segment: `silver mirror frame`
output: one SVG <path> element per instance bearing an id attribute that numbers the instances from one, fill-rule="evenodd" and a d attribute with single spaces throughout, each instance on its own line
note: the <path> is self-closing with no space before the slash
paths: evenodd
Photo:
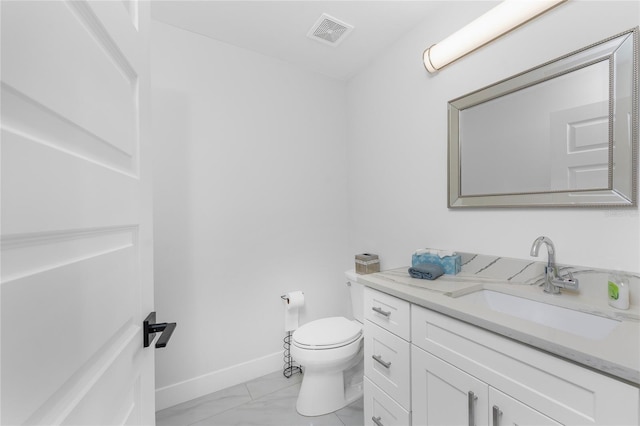
<path id="1" fill-rule="evenodd" d="M 450 101 L 448 107 L 448 208 L 485 207 L 637 207 L 638 179 L 638 43 L 639 29 L 636 27 L 528 70 L 486 87 Z M 609 61 L 609 173 L 608 188 L 579 190 L 498 194 L 468 195 L 461 194 L 461 156 L 459 117 L 462 110 L 543 82 L 585 67 L 601 61 Z M 631 157 L 614 150 L 615 95 L 616 91 L 615 82 L 615 51 L 626 42 L 632 44 L 631 141 Z M 576 63 L 576 54 L 582 54 L 585 58 Z"/>

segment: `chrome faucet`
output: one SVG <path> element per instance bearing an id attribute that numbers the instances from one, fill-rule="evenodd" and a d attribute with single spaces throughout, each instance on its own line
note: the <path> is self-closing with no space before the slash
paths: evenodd
<path id="1" fill-rule="evenodd" d="M 533 243 L 530 253 L 531 256 L 537 257 L 539 248 L 543 244 L 547 247 L 548 257 L 548 262 L 545 268 L 545 274 L 544 291 L 551 294 L 560 294 L 560 288 L 566 288 L 574 290 L 578 290 L 579 284 L 578 280 L 573 278 L 572 274 L 569 272 L 568 277 L 562 277 L 558 275 L 558 270 L 555 261 L 555 248 L 551 239 L 545 236 L 539 236 Z"/>

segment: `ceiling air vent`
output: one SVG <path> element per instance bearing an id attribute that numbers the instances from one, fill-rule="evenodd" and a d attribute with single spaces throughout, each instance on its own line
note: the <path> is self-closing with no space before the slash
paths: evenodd
<path id="1" fill-rule="evenodd" d="M 307 37 L 332 46 L 336 46 L 341 43 L 352 30 L 354 27 L 326 14 L 322 14 L 307 34 Z"/>

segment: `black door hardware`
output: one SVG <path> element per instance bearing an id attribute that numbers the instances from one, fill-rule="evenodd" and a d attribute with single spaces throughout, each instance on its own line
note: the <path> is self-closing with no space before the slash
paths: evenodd
<path id="1" fill-rule="evenodd" d="M 148 347 L 153 340 L 156 332 L 162 332 L 162 333 L 155 346 L 157 348 L 162 348 L 166 346 L 178 323 L 155 323 L 156 319 L 156 312 L 151 312 L 146 318 L 143 323 L 143 343 L 144 347 Z"/>

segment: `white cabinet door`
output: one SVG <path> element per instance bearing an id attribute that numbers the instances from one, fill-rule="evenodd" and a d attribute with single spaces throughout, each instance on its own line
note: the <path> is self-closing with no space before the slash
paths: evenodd
<path id="1" fill-rule="evenodd" d="M 2 1 L 1 6 L 1 221 L 1 353 L 2 383 L 0 424 L 64 424 L 101 425 L 154 423 L 154 348 L 142 349 L 142 321 L 153 308 L 150 154 L 148 150 L 148 50 L 149 1 Z"/>
<path id="2" fill-rule="evenodd" d="M 417 426 L 457 426 L 466 425 L 487 426 L 489 421 L 488 404 L 488 385 L 461 370 L 426 352 L 412 345 L 412 425 Z"/>
<path id="3" fill-rule="evenodd" d="M 516 400 L 493 388 L 489 388 L 489 404 L 491 408 L 490 414 L 492 426 L 560 426 L 561 424 L 539 412 Z"/>

